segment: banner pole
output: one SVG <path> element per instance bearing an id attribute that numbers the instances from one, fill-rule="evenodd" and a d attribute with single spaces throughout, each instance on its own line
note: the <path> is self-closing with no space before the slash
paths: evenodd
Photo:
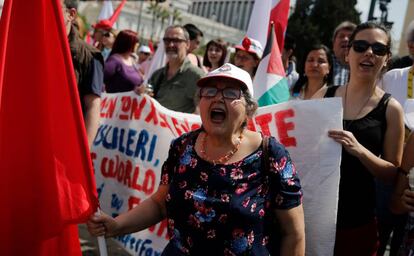
<path id="1" fill-rule="evenodd" d="M 107 249 L 106 241 L 104 236 L 98 236 L 97 238 L 98 242 L 98 246 L 99 250 L 101 256 L 108 256 Z M 98 208 L 96 213 L 94 214 L 98 215 L 101 215 L 101 211 L 100 208 Z"/>

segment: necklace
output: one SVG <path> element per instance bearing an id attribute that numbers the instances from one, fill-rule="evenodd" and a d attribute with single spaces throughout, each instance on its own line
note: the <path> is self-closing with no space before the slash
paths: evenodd
<path id="1" fill-rule="evenodd" d="M 243 137 L 243 131 L 242 131 L 239 136 L 236 145 L 233 145 L 233 148 L 229 152 L 222 156 L 217 159 L 212 159 L 207 155 L 206 150 L 206 143 L 208 135 L 206 132 L 204 137 L 203 137 L 200 151 L 204 159 L 216 165 L 217 164 L 221 164 L 229 160 L 238 150 L 241 144 Z"/>
<path id="2" fill-rule="evenodd" d="M 353 119 L 348 119 L 349 122 L 345 125 L 345 121 L 343 122 L 344 130 L 348 130 L 351 125 L 356 119 L 360 114 L 363 109 L 368 103 L 375 91 L 375 87 L 374 86 L 373 91 L 367 98 L 364 103 L 361 107 L 358 112 Z M 345 115 L 346 108 L 347 102 L 347 95 L 348 83 L 345 88 L 344 108 L 344 117 Z"/>
<path id="3" fill-rule="evenodd" d="M 411 68 L 409 71 L 408 75 L 407 84 L 407 96 L 408 98 L 412 98 L 413 94 L 413 82 L 414 68 Z"/>

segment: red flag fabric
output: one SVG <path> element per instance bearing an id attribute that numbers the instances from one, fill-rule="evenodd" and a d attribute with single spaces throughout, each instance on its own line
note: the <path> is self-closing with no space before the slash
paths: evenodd
<path id="1" fill-rule="evenodd" d="M 252 11 L 247 32 L 247 36 L 254 39 L 259 41 L 263 45 L 267 44 L 267 39 L 270 29 L 270 25 L 273 21 L 277 42 L 278 42 L 279 49 L 283 49 L 284 41 L 284 35 L 287 27 L 288 19 L 289 12 L 290 0 L 262 0 L 258 1 L 255 1 Z"/>
<path id="2" fill-rule="evenodd" d="M 283 49 L 284 43 L 284 35 L 287 27 L 289 11 L 290 4 L 290 0 L 282 0 L 278 1 L 277 5 L 272 8 L 270 15 L 270 21 L 274 23 L 274 27 L 277 41 L 278 43 L 279 49 Z"/>
<path id="3" fill-rule="evenodd" d="M 95 211 L 98 203 L 92 167 L 70 53 L 62 15 L 61 0 L 6 0 L 0 22 L 0 183 L 1 204 L 0 217 L 2 221 L 0 243 L 0 255 L 80 255 L 80 250 L 76 224 L 83 222 Z"/>
<path id="4" fill-rule="evenodd" d="M 122 0 L 122 1 L 115 10 L 113 14 L 109 19 L 110 23 L 113 25 L 117 20 L 119 16 L 122 9 L 126 2 L 126 0 Z"/>

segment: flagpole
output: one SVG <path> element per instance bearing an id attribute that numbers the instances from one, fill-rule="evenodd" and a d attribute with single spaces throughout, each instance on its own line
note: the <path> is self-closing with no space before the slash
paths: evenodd
<path id="1" fill-rule="evenodd" d="M 107 251 L 107 247 L 105 237 L 103 236 L 98 236 L 97 238 L 98 242 L 98 246 L 99 250 L 101 256 L 106 256 L 108 255 Z M 96 213 L 94 214 L 97 215 L 101 215 L 101 211 L 100 208 L 98 208 Z"/>

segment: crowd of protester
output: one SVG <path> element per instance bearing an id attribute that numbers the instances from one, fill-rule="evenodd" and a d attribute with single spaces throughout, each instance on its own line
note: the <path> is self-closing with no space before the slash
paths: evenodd
<path id="1" fill-rule="evenodd" d="M 309 46 L 302 60 L 295 58 L 295 38 L 286 34 L 282 60 L 291 93 L 291 100 L 304 100 L 331 97 L 341 97 L 343 106 L 343 130 L 330 130 L 328 136 L 342 145 L 335 255 L 383 255 L 389 243 L 391 255 L 411 255 L 414 251 L 414 239 L 413 218 L 408 213 L 414 211 L 414 193 L 410 189 L 407 176 L 413 167 L 414 135 L 404 126 L 403 107 L 406 101 L 413 98 L 414 20 L 406 29 L 405 38 L 409 52 L 408 56 L 391 56 L 391 36 L 386 27 L 373 22 L 359 24 L 343 21 L 332 33 L 332 48 L 321 44 Z M 149 74 L 155 49 L 147 44 L 140 44 L 139 34 L 130 30 L 117 31 L 105 22 L 95 23 L 92 46 L 82 42 L 73 23 L 75 6 L 64 0 L 65 6 L 64 14 L 73 57 L 81 54 L 83 62 L 76 66 L 82 102 L 86 125 L 92 107 L 103 91 L 110 93 L 134 91 L 141 95 L 150 84 L 152 90 L 150 95 L 166 108 L 181 112 L 200 114 L 203 122 L 203 128 L 174 142 L 163 168 L 164 179 L 176 175 L 173 171 L 182 153 L 178 143 L 189 143 L 193 149 L 189 154 L 201 162 L 202 168 L 214 169 L 217 163 L 230 165 L 241 162 L 262 144 L 260 134 L 245 130 L 245 120 L 252 116 L 257 106 L 252 98 L 252 82 L 263 54 L 264 49 L 260 42 L 246 36 L 235 47 L 218 38 L 207 42 L 203 52 L 199 49 L 203 42 L 203 32 L 193 24 L 171 26 L 166 29 L 162 39 L 167 61 L 165 66 Z M 183 221 L 174 211 L 171 202 L 165 202 L 171 188 L 176 188 L 175 180 L 163 180 L 158 192 L 132 212 L 114 219 L 108 216 L 93 217 L 88 224 L 91 232 L 96 235 L 111 235 L 144 229 L 166 217 Z M 288 242 L 281 245 L 283 251 L 290 246 L 298 255 L 302 255 L 304 246 L 303 215 L 300 203 L 301 190 L 299 179 L 294 175 L 290 180 L 294 184 L 286 185 L 284 180 L 275 179 L 280 191 L 274 192 L 288 194 L 286 203 L 274 207 L 278 219 L 285 222 L 284 230 L 293 235 Z M 175 234 L 168 248 L 170 255 L 175 255 L 177 249 L 190 251 L 191 243 L 183 240 Z M 271 139 L 270 143 L 274 160 L 284 158 L 290 160 L 289 155 L 280 154 L 284 147 Z M 229 243 L 222 248 L 213 243 L 207 242 L 213 251 L 232 250 L 230 238 L 222 234 L 215 234 Z M 197 236 L 200 242 L 205 238 L 184 223 L 180 223 L 180 231 Z M 135 215 L 150 211 L 153 217 L 139 221 L 132 221 Z M 252 250 L 257 250 L 257 255 L 266 255 L 261 247 L 252 240 Z M 223 131 L 217 132 L 213 126 L 221 121 L 226 124 Z M 207 109 L 210 99 L 221 103 L 212 110 Z M 244 232 L 262 232 L 260 225 Z M 225 79 L 222 74 L 223 70 L 234 72 Z M 193 247 L 193 253 L 203 250 L 203 246 Z M 303 74 L 297 74 L 296 65 L 302 68 Z M 183 206 L 184 213 L 188 206 L 176 198 Z M 197 165 L 187 167 L 199 171 Z M 79 58 L 73 58 L 74 64 L 79 63 Z M 215 146 L 228 142 L 223 148 Z M 246 108 L 238 108 L 241 101 Z M 225 193 L 219 187 L 216 193 Z M 196 181 L 191 183 L 195 187 L 199 186 Z M 251 168 L 258 168 L 251 162 Z M 225 123 L 228 117 L 231 122 Z"/>

